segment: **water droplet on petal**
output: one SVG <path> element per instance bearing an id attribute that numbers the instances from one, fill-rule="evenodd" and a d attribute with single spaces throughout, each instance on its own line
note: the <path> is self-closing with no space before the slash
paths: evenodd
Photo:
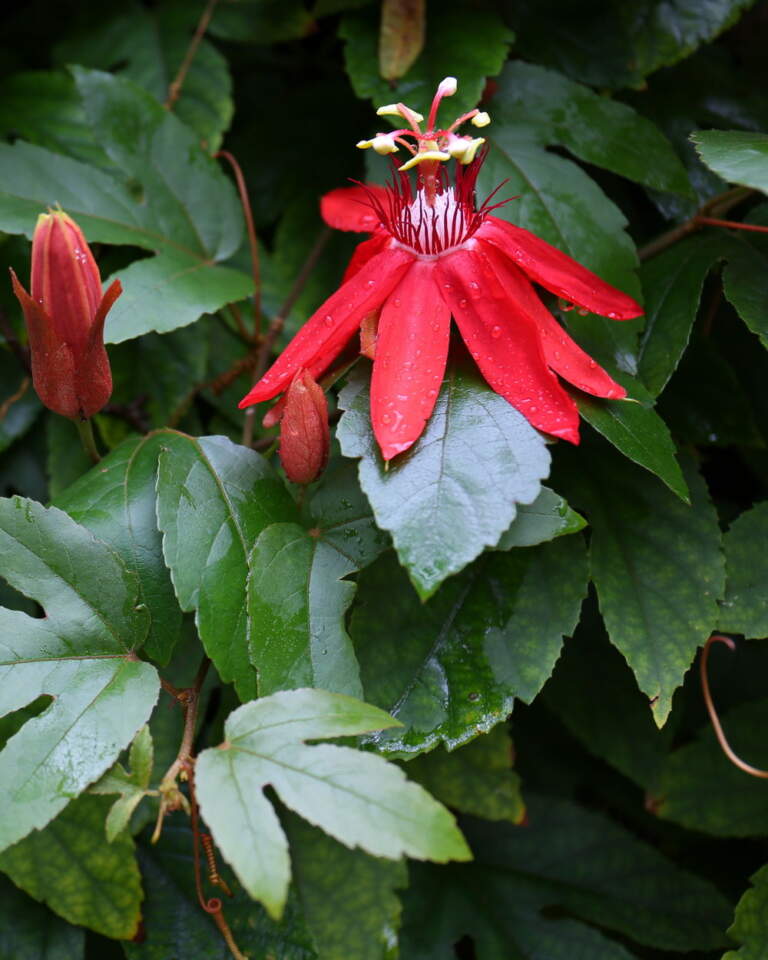
<path id="1" fill-rule="evenodd" d="M 577 310 L 578 315 L 583 316 L 587 316 L 590 312 L 587 308 L 581 307 Z"/>
<path id="2" fill-rule="evenodd" d="M 332 325 L 333 323 L 333 319 L 332 315 L 329 314 L 324 317 L 324 323 L 328 326 Z"/>
<path id="3" fill-rule="evenodd" d="M 490 333 L 493 338 L 499 338 L 502 332 L 502 328 L 498 325 L 494 325 L 491 329 Z"/>
<path id="4" fill-rule="evenodd" d="M 477 290 L 479 289 L 479 283 L 475 281 L 470 281 L 468 286 L 472 289 Z"/>
<path id="5" fill-rule="evenodd" d="M 466 308 L 468 302 L 467 300 L 462 298 L 459 302 L 460 309 L 461 308 Z"/>

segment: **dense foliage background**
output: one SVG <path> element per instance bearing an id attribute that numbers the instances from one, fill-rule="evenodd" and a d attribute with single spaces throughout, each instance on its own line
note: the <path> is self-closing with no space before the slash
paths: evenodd
<path id="1" fill-rule="evenodd" d="M 734 652 L 715 646 L 708 664 L 713 696 L 732 744 L 750 763 L 768 765 L 768 456 L 768 237 L 707 221 L 768 226 L 767 4 L 737 0 L 431 1 L 421 50 L 416 3 L 381 5 L 363 0 L 219 0 L 198 48 L 189 48 L 204 5 L 36 1 L 6 11 L 0 49 L 0 251 L 21 278 L 29 277 L 29 243 L 38 213 L 59 203 L 83 228 L 105 278 L 119 275 L 125 290 L 106 323 L 115 394 L 94 422 L 105 460 L 92 468 L 71 423 L 43 409 L 30 384 L 23 317 L 8 283 L 0 286 L 0 835 L 0 960 L 206 960 L 234 954 L 196 899 L 193 850 L 197 805 L 173 764 L 191 717 L 198 798 L 231 900 L 202 868 L 206 897 L 219 896 L 237 948 L 253 960 L 661 958 L 768 958 L 768 784 L 731 766 L 716 741 L 702 699 L 697 658 L 713 630 L 737 638 Z M 412 452 L 385 472 L 366 415 L 369 366 L 362 360 L 329 392 L 335 436 L 329 470 L 306 491 L 284 481 L 271 431 L 236 408 L 259 368 L 337 286 L 358 236 L 328 231 L 319 217 L 319 196 L 354 179 L 382 180 L 387 168 L 353 148 L 379 126 L 373 107 L 400 99 L 423 112 L 444 75 L 460 80 L 450 114 L 481 104 L 492 115 L 481 196 L 505 180 L 503 217 L 530 229 L 645 304 L 645 317 L 621 324 L 549 303 L 573 336 L 629 390 L 634 403 L 579 397 L 583 443 L 548 446 L 480 380 L 458 344 L 429 430 Z M 259 243 L 259 297 L 232 167 L 220 149 L 233 153 L 244 171 Z M 445 810 L 403 780 L 397 766 L 455 813 L 473 860 Z M 254 337 L 254 301 L 275 343 Z M 152 844 L 160 797 L 172 811 Z M 296 778 L 274 772 L 289 754 Z M 214 665 L 194 683 L 204 652 Z M 345 788 L 327 788 L 343 766 Z"/>

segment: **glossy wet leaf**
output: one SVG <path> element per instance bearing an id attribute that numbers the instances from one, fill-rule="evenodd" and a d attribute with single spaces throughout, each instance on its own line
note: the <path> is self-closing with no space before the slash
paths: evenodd
<path id="1" fill-rule="evenodd" d="M 596 925 L 620 935 L 622 940 L 668 950 L 716 949 L 726 944 L 722 932 L 732 911 L 729 903 L 713 885 L 684 870 L 615 821 L 558 797 L 529 796 L 527 826 L 467 820 L 467 832 L 475 857 L 473 864 L 450 866 L 437 873 L 430 866 L 414 871 L 414 890 L 406 895 L 400 951 L 404 960 L 449 956 L 454 943 L 467 934 L 474 940 L 480 960 L 513 955 L 528 960 L 581 956 L 603 960 L 627 960 L 635 954 L 595 929 Z"/>
<path id="2" fill-rule="evenodd" d="M 689 502 L 689 491 L 677 459 L 675 446 L 667 426 L 654 409 L 654 402 L 640 382 L 626 377 L 619 377 L 627 388 L 629 400 L 604 400 L 581 393 L 576 394 L 580 414 L 590 425 L 624 455 L 661 479 L 672 492 L 685 502 Z"/>
<path id="3" fill-rule="evenodd" d="M 768 135 L 747 131 L 731 131 L 711 130 L 694 132 L 691 137 L 700 156 L 704 162 L 727 182 L 743 185 L 764 192 L 768 192 Z"/>
<path id="4" fill-rule="evenodd" d="M 198 630 L 206 651 L 225 682 L 234 682 L 243 701 L 256 695 L 256 674 L 249 658 L 249 622 L 246 609 L 246 591 L 251 545 L 269 524 L 295 519 L 295 507 L 282 482 L 263 457 L 222 437 L 195 438 L 170 431 L 162 435 L 157 486 L 157 518 L 163 534 L 163 550 L 179 604 L 184 611 L 195 611 Z"/>
<path id="5" fill-rule="evenodd" d="M 635 674 L 640 689 L 650 698 L 654 716 L 660 726 L 668 719 L 672 695 L 692 662 L 698 646 L 703 644 L 717 623 L 718 603 L 724 588 L 724 566 L 721 551 L 721 537 L 716 515 L 702 478 L 691 467 L 685 472 L 693 504 L 688 507 L 657 482 L 650 482 L 645 474 L 602 444 L 594 446 L 587 455 L 561 451 L 568 465 L 568 485 L 559 478 L 571 501 L 585 511 L 591 527 L 590 568 L 610 640 L 622 652 Z"/>
<path id="6" fill-rule="evenodd" d="M 719 628 L 732 633 L 743 634 L 748 638 L 759 638 L 768 637 L 768 560 L 764 546 L 768 532 L 768 504 L 763 502 L 744 512 L 732 523 L 724 538 L 727 580 L 725 597 L 721 605 Z"/>
<path id="7" fill-rule="evenodd" d="M 768 282 L 765 277 L 768 264 L 765 257 L 751 246 L 741 243 L 730 259 L 723 273 L 723 287 L 725 295 L 750 330 L 759 337 L 764 347 L 768 348 Z"/>
<path id="8" fill-rule="evenodd" d="M 20 890 L 8 878 L 0 877 L 0 960 L 83 960 L 85 931 L 67 924 Z"/>
<path id="9" fill-rule="evenodd" d="M 139 660 L 135 652 L 144 641 L 149 624 L 147 610 L 140 605 L 138 579 L 109 547 L 58 509 L 44 509 L 41 504 L 17 497 L 0 501 L 0 573 L 18 592 L 38 601 L 47 614 L 43 620 L 0 607 L 0 714 L 7 715 L 26 706 L 41 696 L 50 696 L 53 702 L 43 713 L 28 721 L 0 752 L 0 789 L 3 817 L 0 821 L 0 851 L 35 829 L 40 829 L 113 763 L 151 713 L 159 692 L 159 680 L 153 666 Z"/>
<path id="10" fill-rule="evenodd" d="M 360 483 L 370 502 L 379 527 L 391 533 L 398 556 L 422 598 L 430 597 L 445 579 L 464 568 L 487 546 L 494 546 L 516 515 L 516 503 L 532 503 L 539 494 L 542 479 L 548 474 L 550 458 L 542 436 L 506 401 L 486 386 L 475 372 L 453 369 L 445 379 L 432 416 L 418 442 L 385 468 L 370 426 L 368 384 L 362 375 L 354 376 L 338 400 L 345 413 L 336 431 L 344 456 L 362 458 L 359 469 Z"/>
<path id="11" fill-rule="evenodd" d="M 723 956 L 723 960 L 764 960 L 768 941 L 768 867 L 762 867 L 751 879 L 751 888 L 746 891 L 737 904 L 733 923 L 728 930 L 729 937 L 741 945 L 739 949 L 729 951 Z"/>
<path id="12" fill-rule="evenodd" d="M 304 741 L 366 733 L 397 724 L 387 714 L 358 700 L 320 690 L 305 689 L 280 693 L 244 705 L 230 715 L 225 725 L 225 742 L 217 749 L 205 750 L 196 761 L 197 793 L 203 815 L 221 851 L 250 895 L 263 903 L 271 917 L 281 916 L 291 874 L 287 840 L 272 806 L 262 791 L 269 784 L 287 807 L 350 847 L 359 847 L 372 855 L 394 859 L 406 856 L 434 860 L 467 859 L 468 850 L 451 814 L 417 785 L 407 781 L 399 768 L 374 755 L 330 744 L 308 745 Z"/>
<path id="13" fill-rule="evenodd" d="M 339 33 L 345 43 L 344 53 L 347 72 L 358 97 L 371 99 L 376 107 L 400 100 L 426 116 L 438 84 L 446 75 L 458 78 L 458 91 L 441 108 L 440 122 L 447 126 L 454 119 L 477 105 L 488 77 L 497 75 L 502 66 L 513 35 L 497 14 L 478 8 L 469 16 L 462 10 L 447 6 L 428 21 L 426 46 L 412 67 L 392 86 L 379 74 L 378 49 L 380 14 L 378 8 L 348 14 L 341 22 Z"/>
<path id="14" fill-rule="evenodd" d="M 272 524 L 261 532 L 249 557 L 248 604 L 251 660 L 258 671 L 259 692 L 262 696 L 284 689 L 312 686 L 354 696 L 362 696 L 357 662 L 345 625 L 345 615 L 355 594 L 355 584 L 346 578 L 369 564 L 388 544 L 388 539 L 374 524 L 371 509 L 356 480 L 354 465 L 344 460 L 325 474 L 321 485 L 310 500 L 311 519 L 306 527 L 295 523 Z"/>
<path id="15" fill-rule="evenodd" d="M 732 764 L 719 745 L 710 724 L 706 723 L 699 731 L 695 739 L 671 753 L 663 767 L 657 795 L 652 800 L 656 814 L 687 828 L 725 837 L 762 836 L 768 829 L 768 811 L 765 804 L 766 781 L 748 775 Z M 745 703 L 724 713 L 720 718 L 730 745 L 745 761 L 758 768 L 768 768 L 768 754 L 764 733 L 768 719 L 768 701 L 763 699 Z"/>
<path id="16" fill-rule="evenodd" d="M 322 960 L 381 960 L 390 946 L 400 921 L 401 904 L 397 892 L 408 885 L 406 864 L 372 857 L 358 850 L 351 850 L 294 815 L 289 815 L 283 819 L 290 841 L 294 885 L 305 914 L 307 925 Z"/>
<path id="17" fill-rule="evenodd" d="M 542 486 L 539 496 L 530 504 L 520 504 L 517 509 L 517 514 L 510 527 L 502 535 L 496 547 L 497 550 L 507 550 L 514 547 L 533 546 L 556 538 L 556 537 L 578 532 L 587 524 L 584 518 L 571 508 L 564 499 L 548 487 Z"/>
<path id="18" fill-rule="evenodd" d="M 452 809 L 490 820 L 506 820 L 518 824 L 522 822 L 526 813 L 519 776 L 513 770 L 513 746 L 506 729 L 501 724 L 486 734 L 482 734 L 459 749 L 449 752 L 441 747 L 408 762 L 405 768 L 410 778 L 419 782 L 434 796 Z"/>
<path id="19" fill-rule="evenodd" d="M 116 550 L 126 565 L 138 579 L 140 601 L 150 614 L 150 627 L 145 644 L 147 654 L 154 660 L 165 666 L 180 635 L 181 614 L 163 556 L 161 535 L 157 525 L 155 489 L 158 457 L 172 434 L 158 433 L 145 437 L 128 440 L 111 453 L 56 499 L 56 505 Z"/>
<path id="20" fill-rule="evenodd" d="M 104 840 L 104 822 L 111 803 L 106 797 L 81 796 L 77 799 L 41 832 L 35 832 L 0 855 L 0 870 L 8 875 L 16 885 L 71 923 L 91 929 L 108 937 L 130 939 L 137 933 L 142 893 L 133 840 L 128 832 L 124 832 L 109 845 Z"/>
<path id="21" fill-rule="evenodd" d="M 369 737 L 378 749 L 407 756 L 429 750 L 442 742 L 451 749 L 492 728 L 511 712 L 515 696 L 529 703 L 545 684 L 559 655 L 564 635 L 570 634 L 577 623 L 587 578 L 585 548 L 581 537 L 565 537 L 541 546 L 487 554 L 422 605 L 388 555 L 360 577 L 359 597 L 350 626 L 360 664 L 366 699 L 393 714 L 404 726 Z"/>

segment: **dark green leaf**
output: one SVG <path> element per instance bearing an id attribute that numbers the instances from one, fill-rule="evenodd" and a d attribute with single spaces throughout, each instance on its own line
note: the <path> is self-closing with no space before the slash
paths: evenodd
<path id="1" fill-rule="evenodd" d="M 84 931 L 63 922 L 19 890 L 6 878 L 0 876 L 0 960 L 82 960 L 84 948 Z"/>
<path id="2" fill-rule="evenodd" d="M 246 611 L 246 585 L 250 547 L 268 524 L 295 519 L 295 508 L 282 483 L 263 457 L 222 437 L 194 438 L 167 430 L 162 437 L 157 493 L 158 523 L 164 535 L 163 549 L 179 603 L 184 612 L 194 610 L 201 641 L 223 680 L 235 683 L 241 699 L 247 700 L 256 695 L 256 675 L 249 658 L 249 623 Z"/>
<path id="3" fill-rule="evenodd" d="M 768 135 L 749 131 L 727 131 L 712 130 L 696 132 L 690 135 L 698 152 L 704 162 L 727 182 L 735 183 L 768 193 Z"/>
<path id="4" fill-rule="evenodd" d="M 658 476 L 684 502 L 689 503 L 689 492 L 676 457 L 675 445 L 666 425 L 653 408 L 653 400 L 640 382 L 620 374 L 618 378 L 628 390 L 628 400 L 603 400 L 581 393 L 577 395 L 578 410 L 588 423 L 626 457 Z"/>
<path id="5" fill-rule="evenodd" d="M 451 808 L 490 820 L 508 820 L 514 823 L 521 823 L 525 815 L 525 805 L 520 792 L 520 779 L 512 769 L 513 749 L 506 729 L 501 724 L 486 734 L 482 734 L 468 744 L 450 753 L 440 747 L 409 762 L 406 768 L 410 777 L 423 785 L 431 794 Z"/>
<path id="6" fill-rule="evenodd" d="M 744 634 L 747 638 L 768 637 L 768 556 L 764 547 L 768 536 L 768 503 L 762 502 L 739 516 L 724 537 L 727 579 L 725 599 L 721 605 L 719 628 L 734 633 Z"/>
<path id="7" fill-rule="evenodd" d="M 47 444 L 46 469 L 48 476 L 48 493 L 54 499 L 90 470 L 94 464 L 77 438 L 75 425 L 66 418 L 56 415 L 47 415 L 45 421 L 45 432 Z"/>
<path id="8" fill-rule="evenodd" d="M 586 525 L 586 521 L 568 505 L 565 500 L 549 488 L 542 486 L 541 491 L 535 501 L 529 505 L 519 504 L 515 518 L 508 530 L 502 535 L 496 547 L 497 550 L 507 550 L 514 547 L 533 546 L 559 537 L 577 532 Z"/>
<path id="9" fill-rule="evenodd" d="M 114 548 L 138 580 L 140 601 L 149 612 L 151 620 L 149 633 L 145 642 L 146 653 L 163 666 L 167 663 L 180 634 L 181 614 L 163 558 L 161 536 L 157 526 L 155 489 L 158 457 L 172 434 L 156 433 L 149 436 L 126 441 L 56 499 L 56 504 L 100 539 Z"/>
<path id="10" fill-rule="evenodd" d="M 503 64 L 513 35 L 495 13 L 481 9 L 433 5 L 428 12 L 427 42 L 425 48 L 411 69 L 395 84 L 391 85 L 380 76 L 378 66 L 379 10 L 375 8 L 347 15 L 341 22 L 339 33 L 345 41 L 345 60 L 347 72 L 358 97 L 371 99 L 376 107 L 400 100 L 426 116 L 438 84 L 445 76 L 455 76 L 458 81 L 457 93 L 441 107 L 440 121 L 447 126 L 454 118 L 476 106 L 483 91 L 487 77 L 498 74 Z"/>
<path id="11" fill-rule="evenodd" d="M 24 373 L 15 358 L 5 351 L 0 351 L 0 410 L 3 414 L 0 418 L 0 453 L 9 447 L 15 440 L 24 435 L 34 422 L 42 407 L 34 390 L 30 377 Z"/>
<path id="12" fill-rule="evenodd" d="M 672 753 L 663 767 L 656 801 L 653 808 L 658 815 L 691 829 L 726 837 L 760 836 L 768 832 L 768 807 L 765 802 L 766 784 L 764 780 L 751 777 L 732 764 L 722 751 L 710 724 L 706 723 L 695 740 Z M 735 752 L 754 767 L 768 767 L 768 750 L 766 744 L 765 731 L 768 720 L 768 701 L 760 700 L 744 704 L 729 711 L 721 719 L 726 735 Z"/>
<path id="13" fill-rule="evenodd" d="M 400 769 L 375 755 L 333 745 L 307 745 L 305 741 L 366 733 L 398 724 L 379 709 L 348 697 L 319 690 L 306 689 L 283 692 L 246 704 L 230 715 L 225 726 L 225 742 L 217 749 L 205 750 L 196 760 L 196 784 L 201 810 L 222 853 L 249 894 L 262 902 L 270 915 L 278 919 L 286 902 L 290 872 L 286 837 L 272 806 L 262 792 L 269 783 L 286 806 L 352 848 L 358 846 L 375 856 L 398 859 L 405 855 L 442 862 L 452 859 L 467 859 L 469 852 L 451 814 L 416 784 L 408 782 Z"/>
<path id="14" fill-rule="evenodd" d="M 45 824 L 111 765 L 149 715 L 158 695 L 159 683 L 155 668 L 139 660 L 134 651 L 143 642 L 149 623 L 147 611 L 138 604 L 138 581 L 112 550 L 61 511 L 19 498 L 0 501 L 0 574 L 19 592 L 39 602 L 47 616 L 36 620 L 24 613 L 1 608 L 0 713 L 5 716 L 43 696 L 53 697 L 50 707 L 26 723 L 0 753 L 0 786 L 3 816 L 0 822 L 0 851 Z"/>
<path id="15" fill-rule="evenodd" d="M 562 450 L 562 456 L 569 464 L 569 498 L 586 511 L 592 533 L 590 544 L 590 567 L 610 639 L 624 655 L 634 672 L 640 689 L 649 696 L 658 725 L 667 721 L 672 695 L 690 665 L 698 646 L 706 640 L 717 622 L 718 601 L 724 590 L 724 573 L 718 522 L 704 483 L 693 468 L 685 472 L 692 496 L 692 506 L 687 506 L 601 443 L 587 453 Z"/>
<path id="16" fill-rule="evenodd" d="M 0 867 L 17 885 L 70 922 L 114 938 L 129 939 L 135 935 L 139 923 L 142 893 L 138 867 L 135 860 L 133 839 L 125 831 L 110 844 L 105 841 L 103 824 L 111 803 L 106 797 L 82 796 L 75 800 L 41 832 L 35 832 L 0 855 Z"/>
<path id="17" fill-rule="evenodd" d="M 375 527 L 369 506 L 356 481 L 354 466 L 344 461 L 326 474 L 310 505 L 313 520 L 309 529 L 294 523 L 273 524 L 260 533 L 249 559 L 248 602 L 251 659 L 257 670 L 260 696 L 282 689 L 311 686 L 355 696 L 362 694 L 357 662 L 343 621 L 355 592 L 355 585 L 344 578 L 370 563 L 387 544 L 387 538 Z"/>
<path id="18" fill-rule="evenodd" d="M 350 850 L 322 832 L 292 815 L 285 819 L 291 846 L 292 867 L 295 887 L 303 908 L 307 924 L 322 960 L 383 960 L 399 925 L 401 906 L 395 890 L 408 886 L 406 864 L 371 857 L 357 850 Z"/>
<path id="19" fill-rule="evenodd" d="M 366 698 L 392 713 L 405 727 L 371 737 L 378 749 L 409 755 L 429 750 L 442 741 L 451 749 L 490 729 L 511 712 L 515 696 L 529 703 L 545 683 L 560 652 L 563 635 L 571 633 L 577 621 L 586 585 L 585 550 L 581 537 L 566 537 L 541 546 L 485 555 L 461 576 L 447 583 L 429 603 L 420 604 L 388 556 L 360 578 L 360 601 L 355 610 L 350 627 L 360 664 Z"/>
<path id="20" fill-rule="evenodd" d="M 723 274 L 723 285 L 724 293 L 748 328 L 759 337 L 763 345 L 768 349 L 768 280 L 766 276 L 768 272 L 768 263 L 765 257 L 746 244 L 740 244 L 738 251 L 731 256 Z"/>
<path id="21" fill-rule="evenodd" d="M 421 597 L 429 598 L 446 578 L 466 567 L 486 546 L 495 546 L 516 515 L 516 503 L 532 503 L 539 493 L 541 480 L 547 476 L 550 458 L 543 438 L 511 405 L 482 382 L 477 373 L 454 368 L 447 376 L 430 420 L 417 443 L 385 468 L 371 429 L 367 383 L 364 375 L 357 375 L 341 393 L 338 404 L 346 411 L 336 432 L 345 457 L 361 457 L 360 483 L 371 503 L 378 526 L 391 533 L 399 557 Z"/>
<path id="22" fill-rule="evenodd" d="M 313 19 L 302 0 L 240 0 L 236 3 L 222 3 L 217 8 L 210 27 L 212 34 L 227 40 L 260 44 L 273 44 L 305 36 L 313 28 Z"/>
<path id="23" fill-rule="evenodd" d="M 727 951 L 722 960 L 765 960 L 768 941 L 768 866 L 760 869 L 751 879 L 752 888 L 744 894 L 737 905 L 734 922 L 727 932 L 732 939 L 742 944 L 739 950 Z"/>

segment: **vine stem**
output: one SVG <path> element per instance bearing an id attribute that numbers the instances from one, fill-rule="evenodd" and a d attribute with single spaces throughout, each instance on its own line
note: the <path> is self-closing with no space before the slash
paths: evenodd
<path id="1" fill-rule="evenodd" d="M 76 424 L 83 448 L 93 463 L 98 464 L 101 458 L 95 439 L 92 423 L 92 421 L 88 418 L 74 420 Z"/>
<path id="2" fill-rule="evenodd" d="M 731 747 L 725 735 L 710 692 L 707 667 L 710 650 L 714 643 L 723 643 L 733 652 L 736 648 L 733 640 L 725 636 L 714 634 L 705 643 L 700 661 L 700 675 L 703 695 L 706 707 L 720 747 L 731 763 L 744 772 L 754 777 L 761 778 L 768 778 L 768 770 L 757 768 L 741 759 Z"/>
<path id="3" fill-rule="evenodd" d="M 166 110 L 172 110 L 181 92 L 189 70 L 205 33 L 209 25 L 218 0 L 208 0 L 198 23 L 194 34 L 177 73 L 174 79 L 169 86 L 164 106 Z"/>
<path id="4" fill-rule="evenodd" d="M 255 385 L 267 369 L 272 348 L 282 330 L 288 315 L 307 283 L 331 236 L 330 228 L 324 227 L 302 266 L 286 299 L 272 320 L 258 350 L 252 381 Z M 246 409 L 241 443 L 248 447 L 252 446 L 255 415 L 255 405 Z"/>

